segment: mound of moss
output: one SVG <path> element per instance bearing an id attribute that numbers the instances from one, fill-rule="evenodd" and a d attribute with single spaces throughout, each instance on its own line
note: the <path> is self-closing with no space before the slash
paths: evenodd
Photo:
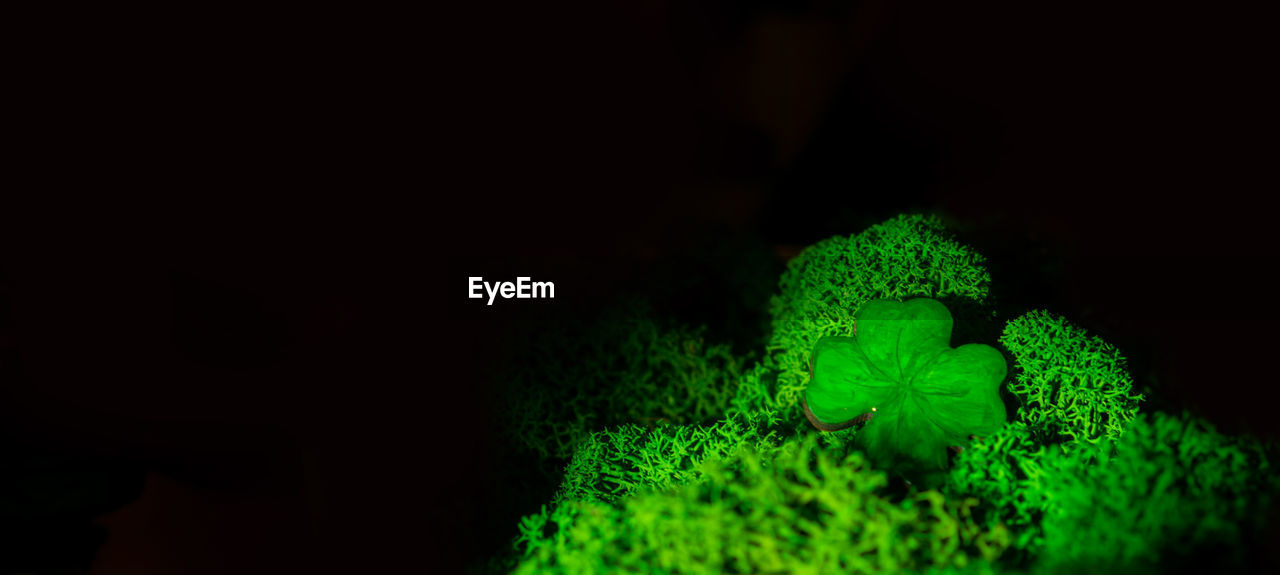
<path id="1" fill-rule="evenodd" d="M 636 492 L 670 487 L 700 480 L 706 466 L 729 458 L 746 446 L 759 454 L 771 454 L 780 442 L 779 421 L 770 414 L 734 415 L 712 425 L 698 426 L 663 425 L 656 427 L 625 425 L 593 434 L 579 446 L 565 472 L 565 476 L 554 502 L 566 501 L 612 502 Z"/>
<path id="2" fill-rule="evenodd" d="M 1121 435 L 1126 426 L 1137 414 L 1143 395 L 1134 392 L 1132 379 L 1126 367 L 1125 358 L 1114 346 L 1057 316 L 1042 310 L 1036 310 L 1009 321 L 999 342 L 1011 353 L 1015 368 L 1015 381 L 1009 382 L 1008 389 L 1020 400 L 1017 417 L 1040 444 L 1095 442 L 1103 438 L 1115 439 Z"/>
<path id="3" fill-rule="evenodd" d="M 751 403 L 760 408 L 771 408 L 785 413 L 795 412 L 809 376 L 808 359 L 815 343 L 824 336 L 854 334 L 854 313 L 862 304 L 875 299 L 901 300 L 920 296 L 942 300 L 961 320 L 967 320 L 986 304 L 991 280 L 982 256 L 970 248 L 957 243 L 936 216 L 904 215 L 872 227 L 856 235 L 835 237 L 813 244 L 791 261 L 779 281 L 777 294 L 771 298 L 772 331 L 766 350 L 771 369 L 776 372 L 773 388 L 764 402 L 752 396 Z M 764 395 L 758 390 L 743 390 L 749 396 Z"/>
<path id="4" fill-rule="evenodd" d="M 640 491 L 610 504 L 593 501 L 566 501 L 524 519 L 516 545 L 522 559 L 515 573 L 601 573 L 624 572 L 671 573 L 863 573 L 935 570 L 941 572 L 970 567 L 971 563 L 996 561 L 1008 543 L 1003 528 L 988 529 L 975 522 L 970 511 L 979 503 L 974 499 L 949 500 L 937 491 L 914 493 L 902 500 L 886 496 L 886 474 L 869 468 L 860 452 L 836 455 L 811 434 L 764 453 L 745 446 L 732 457 L 704 465 L 702 480 L 671 488 Z"/>
<path id="5" fill-rule="evenodd" d="M 1250 563 L 1247 553 L 1253 536 L 1261 532 L 1263 519 L 1257 511 L 1269 505 L 1280 483 L 1271 472 L 1267 449 L 1254 438 L 1221 435 L 1206 421 L 1184 414 L 1177 417 L 1159 412 L 1134 418 L 1120 438 L 1082 444 L 1071 449 L 1037 443 L 1025 422 L 1011 422 L 1001 431 L 974 444 L 957 457 L 951 475 L 950 493 L 984 500 L 983 524 L 1009 526 L 1012 546 L 1045 570 L 1110 569 L 1148 571 L 1190 560 L 1205 561 L 1220 572 L 1236 572 Z"/>

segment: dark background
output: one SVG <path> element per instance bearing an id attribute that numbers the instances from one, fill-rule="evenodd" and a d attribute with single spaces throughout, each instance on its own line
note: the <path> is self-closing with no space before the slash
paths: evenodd
<path id="1" fill-rule="evenodd" d="M 1225 429 L 1277 436 L 1268 393 L 1273 374 L 1273 134 L 1259 17 L 1171 6 L 909 6 L 881 3 L 755 1 L 486 7 L 486 14 L 145 14 L 104 30 L 93 15 L 67 15 L 30 49 L 33 80 L 23 85 L 36 127 L 22 142 L 37 176 L 11 188 L 18 209 L 5 210 L 0 413 L 9 445 L 125 467 L 145 478 L 123 508 L 98 519 L 109 531 L 93 573 L 244 573 L 436 565 L 445 573 L 488 554 L 514 534 L 514 518 L 533 509 L 495 509 L 495 443 L 493 357 L 529 305 L 586 315 L 616 293 L 677 272 L 689 283 L 689 318 L 714 320 L 724 268 L 690 266 L 725 245 L 754 246 L 781 264 L 805 245 L 835 234 L 851 234 L 904 211 L 936 213 L 989 259 L 1001 313 L 1045 307 L 1106 338 L 1128 354 L 1139 384 L 1157 390 L 1159 407 L 1195 410 Z M 490 307 L 463 294 L 470 275 L 501 281 L 523 274 L 556 282 L 556 301 L 499 301 Z"/>

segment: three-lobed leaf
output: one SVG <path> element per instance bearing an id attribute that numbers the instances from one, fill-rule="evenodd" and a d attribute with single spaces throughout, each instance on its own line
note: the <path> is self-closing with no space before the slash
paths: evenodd
<path id="1" fill-rule="evenodd" d="M 823 337 L 815 346 L 811 360 L 813 377 L 806 391 L 806 402 L 813 415 L 823 422 L 842 422 L 870 413 L 872 417 L 854 439 L 875 464 L 914 478 L 934 477 L 946 467 L 948 446 L 965 445 L 971 435 L 991 434 L 1006 421 L 1005 408 L 998 391 L 1007 371 L 1005 360 L 998 350 L 984 344 L 967 344 L 953 349 L 950 344 L 953 319 L 946 307 L 936 300 L 922 298 L 901 302 L 878 299 L 865 304 L 856 312 L 856 335 L 851 337 Z"/>

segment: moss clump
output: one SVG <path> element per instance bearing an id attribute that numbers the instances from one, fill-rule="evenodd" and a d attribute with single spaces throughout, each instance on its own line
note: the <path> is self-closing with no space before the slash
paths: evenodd
<path id="1" fill-rule="evenodd" d="M 708 426 L 684 426 L 664 425 L 652 428 L 630 425 L 595 433 L 580 444 L 565 472 L 565 476 L 555 500 L 610 502 L 639 491 L 665 488 L 688 483 L 699 479 L 705 466 L 729 458 L 744 447 L 749 447 L 758 453 L 767 454 L 772 452 L 780 442 L 779 430 L 769 428 L 780 422 L 768 414 L 736 415 Z"/>
<path id="2" fill-rule="evenodd" d="M 1011 420 L 995 433 L 969 445 L 953 459 L 949 480 L 948 491 L 955 494 L 975 497 L 984 502 L 983 517 L 987 525 L 1006 525 L 1011 531 L 1011 545 L 1015 550 L 1031 552 L 1038 550 L 1043 545 L 1043 535 L 1038 526 L 1048 497 L 1041 482 L 1043 474 L 1041 463 L 1045 448 L 1035 443 L 1024 422 Z"/>
<path id="3" fill-rule="evenodd" d="M 1125 359 L 1115 347 L 1060 317 L 1039 309 L 1007 322 L 1000 342 L 1012 354 L 1017 380 L 1009 383 L 1008 389 L 1021 401 L 1016 414 L 1038 442 L 1044 444 L 1060 443 L 1095 442 L 1102 438 L 1116 439 L 1136 415 L 1143 396 L 1133 392 L 1133 381 L 1126 368 Z"/>
<path id="4" fill-rule="evenodd" d="M 949 500 L 937 491 L 916 493 L 897 501 L 883 494 L 888 481 L 883 473 L 869 468 L 859 452 L 840 456 L 822 447 L 819 439 L 811 435 L 785 444 L 771 456 L 746 447 L 732 458 L 707 464 L 702 480 L 670 489 L 637 492 L 612 504 L 588 501 L 566 501 L 522 520 L 516 546 L 522 558 L 516 573 L 608 573 L 613 572 L 686 573 L 825 573 L 838 572 L 859 573 L 957 569 L 997 559 L 1007 544 L 1003 528 L 986 529 L 976 524 L 971 515 L 976 499 Z"/>
<path id="5" fill-rule="evenodd" d="M 620 424 L 696 423 L 720 419 L 730 404 L 748 359 L 733 355 L 730 345 L 705 342 L 705 328 L 655 321 L 647 304 L 632 302 L 601 315 L 588 325 L 539 324 L 537 332 L 524 337 L 519 356 L 505 362 L 511 369 L 500 377 L 508 386 L 504 410 L 512 440 L 544 458 L 570 459 L 576 445 L 593 432 Z"/>
<path id="6" fill-rule="evenodd" d="M 1114 456 L 1105 447 L 1074 454 L 1051 450 L 1044 461 L 1054 488 L 1042 525 L 1045 535 L 1044 559 L 1050 566 L 1059 564 L 1080 566 L 1176 564 L 1190 554 L 1205 550 L 1227 550 L 1214 560 L 1221 569 L 1243 566 L 1247 535 L 1260 531 L 1262 518 L 1252 511 L 1265 509 L 1277 484 L 1262 446 L 1253 440 L 1222 435 L 1202 419 L 1158 413 L 1136 419 L 1115 445 Z"/>
<path id="7" fill-rule="evenodd" d="M 853 314 L 864 302 L 876 299 L 901 300 L 918 296 L 944 300 L 954 312 L 965 307 L 962 303 L 984 305 L 988 295 L 990 279 L 983 257 L 973 250 L 954 241 L 937 217 L 905 215 L 872 227 L 857 235 L 833 237 L 810 246 L 789 263 L 779 282 L 779 292 L 771 299 L 772 333 L 766 349 L 777 378 L 769 406 L 783 413 L 795 410 L 808 379 L 808 359 L 814 345 L 821 337 L 831 335 L 848 336 L 854 333 Z M 969 318 L 960 313 L 958 324 Z"/>
<path id="8" fill-rule="evenodd" d="M 775 398 L 777 384 L 778 372 L 770 368 L 763 363 L 756 363 L 740 377 L 728 410 L 729 414 L 748 414 L 767 411 L 771 412 L 777 409 Z"/>
<path id="9" fill-rule="evenodd" d="M 989 506 L 983 523 L 1010 525 L 1013 546 L 1036 558 L 1039 567 L 1050 571 L 1107 568 L 1147 570 L 1210 557 L 1213 572 L 1242 568 L 1252 560 L 1246 556 L 1251 537 L 1260 532 L 1264 518 L 1254 512 L 1267 506 L 1280 484 L 1271 472 L 1269 459 L 1263 445 L 1252 439 L 1225 436 L 1197 417 L 1157 414 L 1135 418 L 1121 438 L 1083 444 L 1072 449 L 1035 444 L 1024 422 L 1010 422 L 1002 431 L 975 444 L 958 457 L 951 476 L 951 493 L 981 497 Z"/>

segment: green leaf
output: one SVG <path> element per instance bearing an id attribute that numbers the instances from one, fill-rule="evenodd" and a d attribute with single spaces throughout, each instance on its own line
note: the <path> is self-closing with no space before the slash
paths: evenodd
<path id="1" fill-rule="evenodd" d="M 954 320 L 945 306 L 935 300 L 922 298 L 903 302 L 876 300 L 864 304 L 856 313 L 856 335 L 849 337 L 824 337 L 815 344 L 811 360 L 813 377 L 806 390 L 806 402 L 813 415 L 823 423 L 845 421 L 870 413 L 872 417 L 854 440 L 877 465 L 912 478 L 933 477 L 947 466 L 947 447 L 966 445 L 970 436 L 991 434 L 1006 421 L 1006 412 L 998 391 L 1006 375 L 1006 361 L 997 349 L 981 344 L 967 344 L 953 349 L 949 343 Z"/>

